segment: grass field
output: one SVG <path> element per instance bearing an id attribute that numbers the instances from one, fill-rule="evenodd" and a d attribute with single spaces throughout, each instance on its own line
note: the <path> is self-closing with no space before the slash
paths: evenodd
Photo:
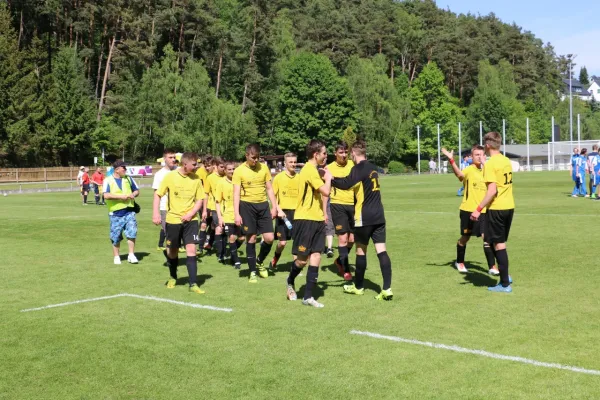
<path id="1" fill-rule="evenodd" d="M 311 399 L 434 399 L 599 398 L 600 376 L 349 334 L 351 329 L 520 357 L 543 362 L 600 370 L 600 293 L 598 289 L 597 230 L 600 202 L 567 197 L 572 187 L 566 172 L 517 174 L 513 177 L 517 207 L 508 247 L 514 293 L 494 294 L 485 289 L 497 281 L 488 275 L 480 240 L 473 239 L 466 252 L 470 274 L 462 276 L 452 268 L 459 233 L 457 183 L 453 176 L 388 177 L 381 182 L 387 217 L 388 251 L 392 260 L 394 301 L 381 303 L 373 299 L 382 281 L 375 253 L 368 255 L 367 295 L 358 298 L 342 294 L 342 281 L 333 271 L 332 260 L 324 259 L 319 278 L 319 296 L 326 308 L 316 310 L 285 299 L 284 281 L 291 257 L 286 255 L 277 274 L 252 286 L 247 283 L 247 270 L 237 271 L 217 263 L 213 257 L 204 257 L 199 264 L 199 276 L 206 295 L 189 294 L 185 281 L 185 267 L 180 268 L 181 285 L 169 291 L 163 285 L 168 275 L 161 254 L 155 250 L 158 230 L 151 222 L 151 190 L 143 190 L 139 218 L 138 265 L 112 265 L 106 207 L 82 206 L 76 193 L 49 193 L 0 197 L 0 242 L 4 288 L 0 295 L 2 310 L 0 399 L 172 399 L 176 398 Z M 122 297 L 30 312 L 19 310 L 121 293 L 126 293 L 234 309 L 228 313 L 130 297 Z M 297 279 L 302 294 L 304 276 Z"/>

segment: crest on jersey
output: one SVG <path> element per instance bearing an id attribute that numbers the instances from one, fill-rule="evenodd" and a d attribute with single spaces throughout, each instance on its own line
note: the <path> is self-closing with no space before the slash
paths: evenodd
<path id="1" fill-rule="evenodd" d="M 279 239 L 282 235 L 281 234 L 281 232 L 277 232 L 277 236 Z"/>
<path id="2" fill-rule="evenodd" d="M 166 240 L 166 242 L 165 242 L 167 247 L 169 247 L 171 245 L 171 241 L 170 240 Z"/>
<path id="3" fill-rule="evenodd" d="M 342 225 L 336 225 L 335 228 L 337 230 L 341 230 L 342 229 Z"/>
<path id="4" fill-rule="evenodd" d="M 304 252 L 308 249 L 304 246 L 300 245 L 298 248 L 298 249 L 300 252 Z"/>
<path id="5" fill-rule="evenodd" d="M 248 231 L 249 228 L 246 226 L 243 227 L 244 231 Z"/>

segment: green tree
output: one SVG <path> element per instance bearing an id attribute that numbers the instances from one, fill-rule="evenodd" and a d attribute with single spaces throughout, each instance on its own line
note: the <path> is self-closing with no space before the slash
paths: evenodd
<path id="1" fill-rule="evenodd" d="M 585 66 L 582 66 L 580 70 L 579 77 L 579 81 L 582 85 L 586 86 L 589 85 L 589 77 L 587 69 Z"/>
<path id="2" fill-rule="evenodd" d="M 355 126 L 357 118 L 356 108 L 354 103 L 346 80 L 340 77 L 330 61 L 324 56 L 305 52 L 301 52 L 290 60 L 285 69 L 282 86 L 280 90 L 279 109 L 280 119 L 273 136 L 273 148 L 279 152 L 292 151 L 303 154 L 303 150 L 308 141 L 312 139 L 321 139 L 332 149 L 335 142 L 341 139 L 344 130 L 349 126 Z"/>

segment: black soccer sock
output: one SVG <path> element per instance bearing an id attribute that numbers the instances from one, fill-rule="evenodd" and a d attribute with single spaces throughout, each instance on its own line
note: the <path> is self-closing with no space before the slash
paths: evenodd
<path id="1" fill-rule="evenodd" d="M 270 244 L 264 241 L 261 243 L 259 255 L 257 261 L 261 263 L 264 261 L 270 252 L 272 247 L 272 241 Z"/>
<path id="2" fill-rule="evenodd" d="M 488 268 L 490 268 L 495 265 L 495 258 L 494 253 L 490 245 L 490 244 L 484 242 L 483 248 L 486 259 L 487 260 Z"/>
<path id="3" fill-rule="evenodd" d="M 304 294 L 304 298 L 305 300 L 310 298 L 313 297 L 312 291 L 316 285 L 318 278 L 319 269 L 318 266 L 309 266 L 306 277 L 306 285 Z"/>
<path id="4" fill-rule="evenodd" d="M 503 287 L 506 287 L 510 285 L 509 278 L 509 262 L 507 253 L 506 249 L 496 250 L 496 258 L 498 262 L 498 267 L 500 274 L 500 281 Z"/>
<path id="5" fill-rule="evenodd" d="M 196 283 L 197 277 L 197 260 L 196 256 L 187 256 L 186 262 L 187 270 L 188 268 L 189 281 L 189 285 L 191 286 Z"/>
<path id="6" fill-rule="evenodd" d="M 163 229 L 161 228 L 159 235 L 158 247 L 162 248 L 163 246 L 164 248 L 165 234 L 165 233 Z"/>
<path id="7" fill-rule="evenodd" d="M 386 251 L 377 254 L 380 263 L 380 267 L 383 279 L 383 290 L 388 290 L 391 286 L 392 274 L 392 270 L 391 261 Z"/>
<path id="8" fill-rule="evenodd" d="M 234 265 L 239 262 L 238 249 L 237 243 L 235 240 L 234 242 L 229 244 L 229 248 L 231 256 L 232 262 L 233 260 Z"/>
<path id="9" fill-rule="evenodd" d="M 239 239 L 239 238 L 236 240 L 237 248 L 240 248 L 244 242 L 244 240 L 243 239 Z"/>
<path id="10" fill-rule="evenodd" d="M 223 234 L 221 239 L 222 243 L 222 247 L 221 256 L 224 259 L 227 253 L 228 244 L 227 235 Z"/>
<path id="11" fill-rule="evenodd" d="M 219 235 L 215 235 L 215 244 L 217 257 L 220 258 L 222 257 L 223 247 L 223 239 L 222 241 L 223 235 L 221 234 L 217 234 Z"/>
<path id="12" fill-rule="evenodd" d="M 274 259 L 278 261 L 281 257 L 281 254 L 283 253 L 279 252 L 276 251 L 274 254 Z"/>
<path id="13" fill-rule="evenodd" d="M 288 286 L 289 285 L 290 285 L 294 286 L 295 282 L 295 278 L 299 275 L 302 269 L 303 268 L 298 267 L 296 263 L 296 261 L 292 262 L 292 267 L 287 279 Z"/>
<path id="14" fill-rule="evenodd" d="M 105 203 L 104 194 L 102 196 L 102 203 L 104 204 Z"/>
<path id="15" fill-rule="evenodd" d="M 215 239 L 215 230 L 211 227 L 208 232 L 209 238 L 208 244 L 212 247 L 214 243 Z"/>
<path id="16" fill-rule="evenodd" d="M 354 279 L 354 282 L 357 289 L 361 289 L 363 288 L 365 272 L 367 267 L 367 260 L 366 255 L 356 255 L 356 267 Z"/>
<path id="17" fill-rule="evenodd" d="M 99 199 L 100 199 L 99 195 L 95 195 L 95 203 L 98 204 L 99 204 Z"/>
<path id="18" fill-rule="evenodd" d="M 354 243 L 352 241 L 350 244 L 349 242 L 347 246 L 346 247 L 348 252 L 348 256 L 346 259 L 345 268 L 346 266 L 347 270 L 346 272 L 350 272 L 350 268 L 349 255 L 353 247 Z"/>
<path id="19" fill-rule="evenodd" d="M 206 241 L 206 237 L 207 235 L 206 230 L 200 230 L 199 235 L 199 239 L 198 241 L 200 249 L 202 250 Z"/>
<path id="20" fill-rule="evenodd" d="M 460 243 L 457 243 L 456 247 L 457 253 L 456 262 L 460 264 L 460 263 L 464 263 L 465 256 L 466 250 L 466 244 L 463 246 L 460 245 Z"/>
<path id="21" fill-rule="evenodd" d="M 246 246 L 247 260 L 250 272 L 256 272 L 256 243 L 247 243 Z"/>
<path id="22" fill-rule="evenodd" d="M 178 262 L 178 258 L 176 258 L 172 259 L 167 257 L 167 264 L 169 268 L 171 278 L 176 279 L 177 279 L 177 272 Z"/>
<path id="23" fill-rule="evenodd" d="M 83 202 L 86 203 L 87 203 L 87 199 L 88 195 L 86 194 L 84 195 L 83 196 Z"/>
<path id="24" fill-rule="evenodd" d="M 349 269 L 348 254 L 349 250 L 348 247 L 344 246 L 338 246 L 338 250 L 339 256 L 338 255 L 339 261 L 344 267 L 344 271 L 349 273 Z"/>

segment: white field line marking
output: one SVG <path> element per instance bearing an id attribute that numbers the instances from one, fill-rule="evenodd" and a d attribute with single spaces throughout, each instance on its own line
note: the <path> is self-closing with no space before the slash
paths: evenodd
<path id="1" fill-rule="evenodd" d="M 516 216 L 530 216 L 537 217 L 535 216 L 544 217 L 596 217 L 600 216 L 600 212 L 599 214 L 549 214 L 541 213 L 537 214 L 533 213 L 517 213 Z M 419 211 L 413 210 L 415 211 L 407 210 L 409 211 L 399 210 L 386 210 L 385 213 L 401 213 L 424 214 L 449 215 L 454 215 L 458 213 L 452 212 L 425 211 Z"/>
<path id="2" fill-rule="evenodd" d="M 195 308 L 206 309 L 224 312 L 231 312 L 234 310 L 230 308 L 224 308 L 185 302 L 162 298 L 151 296 L 146 296 L 124 293 L 116 295 L 85 299 L 62 303 L 49 305 L 41 307 L 20 310 L 22 312 L 26 312 L 43 310 L 52 308 L 61 307 L 78 304 L 90 302 L 106 300 L 121 297 L 126 297 L 163 302 Z"/>
<path id="3" fill-rule="evenodd" d="M 356 330 L 352 330 L 348 333 L 355 335 L 360 335 L 378 339 L 383 339 L 393 341 L 429 347 L 463 353 L 473 354 L 490 358 L 518 362 L 533 365 L 537 367 L 541 367 L 565 370 L 580 373 L 594 375 L 600 375 L 600 370 L 594 370 L 554 363 L 543 362 L 516 356 L 510 356 L 479 350 L 465 348 L 453 345 L 447 345 L 392 336 L 388 336 L 375 333 L 360 331 Z"/>

